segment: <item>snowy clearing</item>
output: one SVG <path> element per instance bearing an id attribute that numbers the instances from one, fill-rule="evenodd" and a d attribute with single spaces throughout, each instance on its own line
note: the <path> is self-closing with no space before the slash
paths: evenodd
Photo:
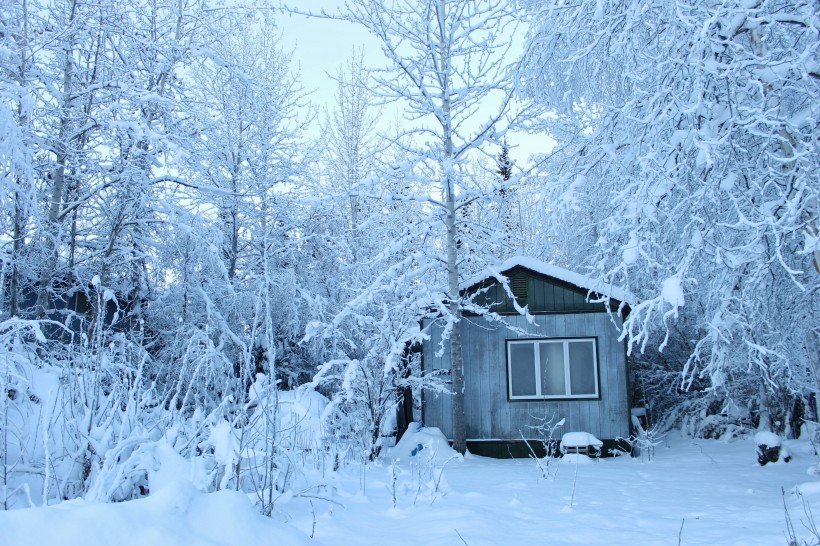
<path id="1" fill-rule="evenodd" d="M 527 542 L 543 544 L 678 544 L 766 544 L 787 544 L 787 529 L 781 487 L 797 537 L 812 544 L 818 539 L 808 530 L 809 514 L 820 515 L 820 483 L 806 471 L 817 462 L 807 441 L 785 441 L 794 455 L 792 462 L 758 466 L 753 439 L 731 441 L 694 440 L 672 435 L 656 449 L 655 459 L 608 458 L 582 465 L 553 462 L 549 470 L 552 479 L 543 479 L 533 460 L 497 460 L 468 455 L 464 460 L 441 456 L 446 449 L 432 441 L 417 455 L 362 468 L 350 467 L 325 479 L 324 495 L 335 502 L 303 497 L 283 498 L 274 521 L 258 515 L 238 492 L 203 494 L 182 483 L 169 484 L 149 498 L 117 504 L 92 504 L 76 501 L 50 507 L 0 513 L 4 542 L 18 546 L 61 543 L 65 545 L 152 544 L 322 544 L 326 545 L 419 544 L 457 544 L 482 545 Z"/>
<path id="2" fill-rule="evenodd" d="M 656 448 L 656 458 L 649 463 L 638 458 L 610 458 L 584 465 L 558 464 L 551 481 L 542 479 L 532 460 L 498 460 L 469 456 L 462 462 L 452 462 L 444 469 L 444 492 L 414 501 L 417 488 L 409 463 L 403 466 L 398 481 L 401 491 L 395 510 L 392 506 L 389 469 L 371 469 L 367 476 L 367 495 L 341 496 L 346 509 L 332 508 L 317 518 L 315 537 L 326 545 L 374 544 L 388 537 L 391 544 L 460 544 L 479 545 L 523 543 L 554 544 L 676 544 L 680 533 L 680 544 L 786 544 L 782 486 L 798 538 L 812 538 L 800 520 L 806 521 L 801 498 L 792 492 L 797 485 L 817 481 L 805 471 L 815 460 L 808 442 L 787 442 L 798 455 L 792 462 L 758 466 L 752 439 L 735 441 L 693 440 L 675 436 Z M 820 490 L 803 486 L 804 498 L 815 516 L 820 515 Z M 295 525 L 309 532 L 312 522 L 310 517 L 295 517 Z"/>

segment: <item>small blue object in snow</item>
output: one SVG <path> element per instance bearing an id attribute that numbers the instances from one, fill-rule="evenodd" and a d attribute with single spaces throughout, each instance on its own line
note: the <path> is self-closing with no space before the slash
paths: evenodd
<path id="1" fill-rule="evenodd" d="M 411 456 L 414 456 L 424 449 L 424 447 L 422 444 L 418 444 L 416 448 L 414 448 L 411 452 Z"/>

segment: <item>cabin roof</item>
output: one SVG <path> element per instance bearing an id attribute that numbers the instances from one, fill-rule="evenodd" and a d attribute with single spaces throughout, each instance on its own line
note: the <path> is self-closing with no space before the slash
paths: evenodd
<path id="1" fill-rule="evenodd" d="M 580 274 L 555 265 L 549 264 L 536 259 L 522 256 L 514 256 L 495 266 L 489 266 L 477 274 L 461 283 L 460 289 L 465 291 L 491 278 L 497 279 L 516 267 L 527 269 L 544 276 L 573 285 L 586 291 L 590 291 L 630 305 L 637 301 L 634 295 L 619 287 L 609 284 L 602 283 Z"/>

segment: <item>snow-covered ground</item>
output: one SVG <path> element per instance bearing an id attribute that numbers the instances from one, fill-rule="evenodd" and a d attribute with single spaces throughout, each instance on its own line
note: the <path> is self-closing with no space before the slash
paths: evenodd
<path id="1" fill-rule="evenodd" d="M 308 537 L 292 527 L 259 515 L 245 495 L 232 491 L 223 491 L 207 494 L 197 491 L 190 483 L 178 481 L 169 484 L 148 498 L 113 504 L 96 504 L 77 500 L 50 507 L 0 512 L 0 544 L 11 546 L 31 545 L 42 546 L 211 546 L 222 545 L 267 546 L 274 544 L 281 546 L 296 546 L 313 543 Z"/>
<path id="2" fill-rule="evenodd" d="M 467 544 L 471 546 L 522 543 L 549 544 L 601 544 L 766 545 L 787 544 L 786 506 L 798 538 L 814 545 L 817 539 L 809 528 L 811 514 L 820 519 L 820 480 L 806 471 L 818 462 L 806 441 L 785 441 L 793 457 L 792 462 L 757 465 L 754 440 L 691 440 L 672 434 L 657 448 L 653 460 L 621 457 L 592 461 L 579 457 L 549 466 L 547 480 L 532 460 L 497 460 L 473 456 L 459 459 L 426 428 L 395 448 L 386 460 L 365 469 L 349 467 L 326 481 L 326 486 L 311 492 L 312 497 L 283 498 L 273 520 L 259 516 L 241 494 L 226 491 L 205 495 L 182 483 L 171 483 L 146 499 L 104 506 L 75 501 L 57 506 L 0 513 L 0 543 L 18 546 L 48 544 L 93 546 L 115 544 L 280 544 L 368 545 Z"/>

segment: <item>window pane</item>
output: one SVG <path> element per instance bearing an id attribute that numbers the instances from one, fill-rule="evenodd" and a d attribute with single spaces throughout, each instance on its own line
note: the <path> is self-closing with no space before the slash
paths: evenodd
<path id="1" fill-rule="evenodd" d="M 593 341 L 581 341 L 577 342 L 569 342 L 570 376 L 570 386 L 572 395 L 597 395 L 596 387 L 597 379 L 595 372 L 593 345 Z"/>
<path id="2" fill-rule="evenodd" d="M 553 395 L 566 395 L 563 343 L 542 343 L 538 345 L 540 351 L 541 381 L 542 395 L 548 396 Z"/>
<path id="3" fill-rule="evenodd" d="M 510 355 L 510 372 L 511 396 L 536 396 L 535 366 L 534 347 L 534 343 L 511 343 L 509 347 Z"/>

